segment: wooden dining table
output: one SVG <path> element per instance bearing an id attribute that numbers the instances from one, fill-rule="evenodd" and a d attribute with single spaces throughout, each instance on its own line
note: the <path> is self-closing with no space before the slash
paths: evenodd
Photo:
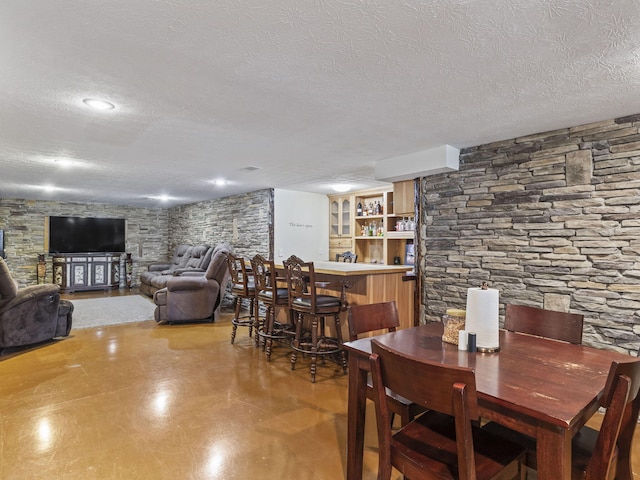
<path id="1" fill-rule="evenodd" d="M 441 342 L 443 326 L 439 321 L 425 325 L 344 343 L 349 355 L 348 428 L 347 451 L 347 480 L 362 479 L 367 376 L 370 371 L 369 358 L 372 338 L 391 348 L 417 358 L 446 364 L 473 368 L 475 372 L 480 416 L 536 438 L 538 480 L 571 480 L 571 440 L 574 435 L 598 409 L 600 399 L 612 361 L 629 361 L 632 357 L 620 353 L 512 332 L 500 330 L 500 352 L 486 353 L 459 351 L 456 345 Z"/>

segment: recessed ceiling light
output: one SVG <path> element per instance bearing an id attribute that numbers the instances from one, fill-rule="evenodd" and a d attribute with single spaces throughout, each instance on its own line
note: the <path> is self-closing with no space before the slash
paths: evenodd
<path id="1" fill-rule="evenodd" d="M 54 164 L 61 167 L 66 168 L 70 167 L 74 165 L 74 161 L 68 158 L 54 158 L 53 160 Z"/>
<path id="2" fill-rule="evenodd" d="M 147 198 L 160 201 L 162 202 L 166 202 L 174 200 L 177 200 L 177 198 L 169 196 L 170 195 L 151 195 L 153 196 L 148 196 Z"/>
<path id="3" fill-rule="evenodd" d="M 114 109 L 115 105 L 107 101 L 93 98 L 83 98 L 83 103 L 95 109 L 100 110 L 107 110 Z"/>
<path id="4" fill-rule="evenodd" d="M 345 192 L 351 189 L 352 187 L 351 185 L 345 184 L 337 184 L 332 186 L 333 190 L 337 192 Z"/>
<path id="5" fill-rule="evenodd" d="M 210 182 L 214 184 L 217 186 L 223 186 L 228 184 L 230 182 L 224 179 L 215 179 Z"/>

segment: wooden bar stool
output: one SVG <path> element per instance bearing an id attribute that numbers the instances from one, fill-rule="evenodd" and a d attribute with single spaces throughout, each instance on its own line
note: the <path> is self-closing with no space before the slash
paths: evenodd
<path id="1" fill-rule="evenodd" d="M 310 367 L 311 381 L 315 382 L 317 368 L 316 364 L 318 356 L 324 358 L 331 355 L 338 355 L 345 374 L 347 370 L 346 356 L 342 346 L 342 335 L 339 315 L 344 306 L 341 297 L 318 294 L 316 290 L 317 285 L 313 262 L 304 262 L 297 257 L 293 256 L 284 261 L 289 295 L 289 307 L 295 319 L 295 336 L 292 344 L 291 369 L 294 371 L 298 353 L 311 354 L 311 363 Z M 333 318 L 335 330 L 335 337 L 327 336 L 325 321 L 327 317 Z M 305 332 L 303 325 L 305 317 L 311 317 L 311 326 L 309 331 Z"/>
<path id="2" fill-rule="evenodd" d="M 340 254 L 336 254 L 336 262 L 340 262 L 357 263 L 358 255 L 350 251 L 346 251 L 346 252 Z"/>
<path id="3" fill-rule="evenodd" d="M 227 260 L 232 282 L 232 294 L 235 295 L 235 312 L 232 321 L 233 327 L 231 337 L 231 342 L 233 345 L 236 335 L 238 326 L 248 327 L 250 337 L 255 326 L 256 330 L 255 343 L 258 347 L 258 335 L 257 333 L 259 328 L 257 310 L 257 305 L 255 293 L 255 285 L 253 277 L 247 270 L 245 260 L 241 257 L 237 257 L 231 253 L 227 253 Z M 242 316 L 240 314 L 243 299 L 249 300 L 249 314 Z"/>
<path id="4" fill-rule="evenodd" d="M 265 258 L 258 254 L 251 259 L 252 272 L 254 277 L 256 301 L 258 305 L 261 301 L 266 310 L 264 322 L 257 322 L 262 327 L 258 330 L 258 334 L 263 340 L 267 361 L 270 361 L 273 340 L 280 341 L 285 340 L 289 341 L 293 338 L 294 330 L 293 322 L 283 324 L 276 320 L 277 308 L 289 307 L 288 288 L 277 284 L 286 284 L 286 277 L 278 277 L 274 261 Z M 259 309 L 256 315 L 259 317 Z M 289 311 L 287 316 L 291 318 Z"/>

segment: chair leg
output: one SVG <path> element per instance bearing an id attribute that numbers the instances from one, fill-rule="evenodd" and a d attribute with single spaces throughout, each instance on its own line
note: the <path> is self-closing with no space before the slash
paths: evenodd
<path id="1" fill-rule="evenodd" d="M 239 317 L 241 306 L 241 301 L 239 297 L 235 297 L 235 308 L 234 317 L 232 321 L 233 326 L 232 330 L 231 339 L 231 344 L 233 344 L 236 336 L 237 330 L 237 324 Z"/>
<path id="2" fill-rule="evenodd" d="M 317 360 L 318 344 L 318 317 L 314 314 L 311 327 L 311 364 L 310 366 L 311 382 L 315 384 L 315 379 L 317 370 L 317 366 L 316 364 Z"/>
<path id="3" fill-rule="evenodd" d="M 272 337 L 274 328 L 275 320 L 275 308 L 268 306 L 267 309 L 265 319 L 265 325 L 264 330 L 266 335 L 265 338 L 265 348 L 267 361 L 270 362 L 270 359 L 272 351 L 273 338 Z"/>
<path id="4" fill-rule="evenodd" d="M 338 341 L 340 346 L 343 344 L 341 325 L 339 314 L 336 314 L 335 319 L 336 337 Z M 347 372 L 347 364 L 346 355 L 344 349 L 341 349 L 340 353 L 342 368 L 343 366 L 343 373 L 346 374 Z"/>
<path id="5" fill-rule="evenodd" d="M 253 324 L 255 331 L 255 347 L 259 349 L 260 337 L 259 333 L 260 331 L 260 325 L 259 306 L 257 301 L 254 296 L 251 300 L 250 307 L 250 320 L 252 316 L 254 320 Z"/>
<path id="6" fill-rule="evenodd" d="M 254 314 L 253 309 L 253 303 L 251 300 L 249 303 L 249 314 L 248 319 L 250 323 L 249 324 L 249 337 L 251 337 L 253 333 L 253 323 L 251 323 Z"/>
<path id="7" fill-rule="evenodd" d="M 295 319 L 296 331 L 295 336 L 293 342 L 293 347 L 291 358 L 291 370 L 294 370 L 297 359 L 297 352 L 296 348 L 299 348 L 302 332 L 303 315 L 299 313 L 293 313 Z"/>

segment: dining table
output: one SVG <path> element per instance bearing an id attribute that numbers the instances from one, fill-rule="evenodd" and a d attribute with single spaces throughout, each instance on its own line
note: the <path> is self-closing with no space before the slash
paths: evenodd
<path id="1" fill-rule="evenodd" d="M 370 371 L 369 358 L 372 338 L 390 348 L 416 358 L 448 365 L 472 368 L 475 372 L 479 411 L 483 421 L 492 421 L 535 438 L 537 442 L 537 480 L 571 480 L 571 442 L 574 435 L 598 409 L 606 380 L 612 361 L 631 361 L 631 356 L 621 353 L 503 330 L 499 331 L 500 350 L 493 353 L 470 352 L 458 349 L 457 345 L 442 341 L 443 323 L 432 322 L 428 324 L 344 343 L 344 347 L 349 353 L 348 419 L 347 458 L 347 480 L 362 479 L 367 377 Z"/>

